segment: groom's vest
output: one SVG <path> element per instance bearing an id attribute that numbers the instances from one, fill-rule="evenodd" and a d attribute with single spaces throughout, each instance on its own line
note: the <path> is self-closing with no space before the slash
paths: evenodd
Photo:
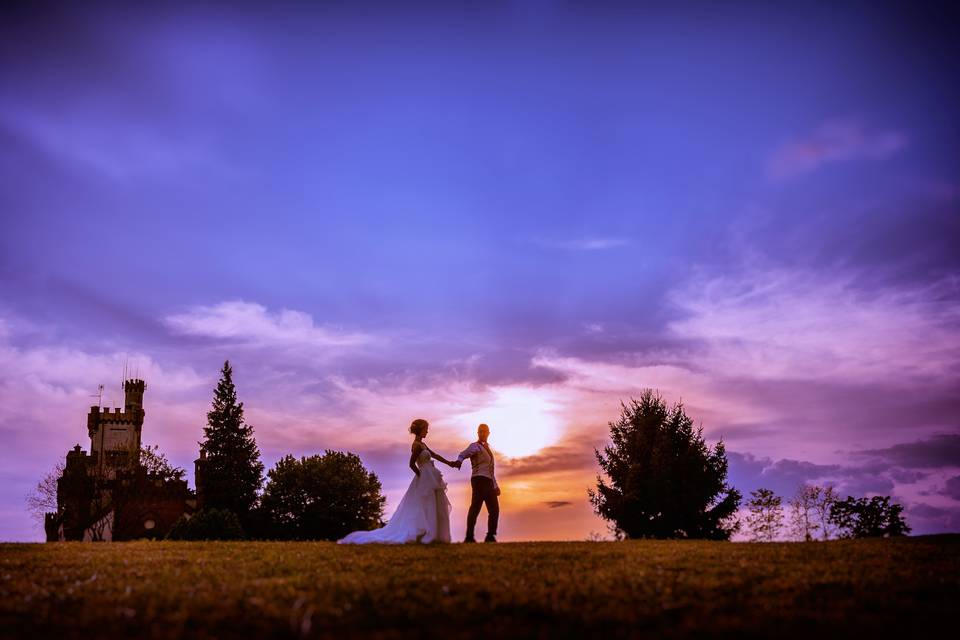
<path id="1" fill-rule="evenodd" d="M 489 454 L 484 446 L 478 441 L 471 444 L 469 447 L 475 450 L 470 457 L 473 476 L 484 476 L 493 479 L 495 478 L 494 471 L 494 461 L 491 454 Z"/>

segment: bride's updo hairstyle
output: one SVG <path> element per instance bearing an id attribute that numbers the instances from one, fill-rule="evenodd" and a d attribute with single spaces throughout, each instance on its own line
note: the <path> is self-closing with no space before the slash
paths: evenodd
<path id="1" fill-rule="evenodd" d="M 421 437 L 423 433 L 429 424 L 426 420 L 422 419 L 415 419 L 411 424 L 409 428 L 410 433 Z"/>

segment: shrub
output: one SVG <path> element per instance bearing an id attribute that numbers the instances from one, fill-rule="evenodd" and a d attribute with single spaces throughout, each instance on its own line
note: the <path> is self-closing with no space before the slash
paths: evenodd
<path id="1" fill-rule="evenodd" d="M 165 538 L 171 540 L 237 540 L 245 537 L 243 529 L 237 516 L 228 510 L 220 509 L 203 509 L 191 515 L 182 515 L 172 526 Z"/>

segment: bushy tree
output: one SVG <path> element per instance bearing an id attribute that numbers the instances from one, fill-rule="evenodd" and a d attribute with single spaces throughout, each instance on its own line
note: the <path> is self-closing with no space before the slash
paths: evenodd
<path id="1" fill-rule="evenodd" d="M 295 458 L 289 455 L 281 459 L 268 473 L 268 479 L 260 504 L 260 510 L 269 526 L 268 536 L 285 539 L 338 539 L 353 531 L 370 529 L 381 526 L 385 499 L 381 494 L 381 485 L 376 475 L 366 470 L 357 454 L 327 450 L 323 455 Z"/>
<path id="2" fill-rule="evenodd" d="M 830 511 L 830 521 L 838 530 L 840 537 L 847 538 L 891 537 L 907 535 L 911 529 L 902 517 L 903 506 L 899 504 L 890 502 L 890 496 L 875 496 L 869 499 L 849 497 L 836 502 Z"/>
<path id="3" fill-rule="evenodd" d="M 204 429 L 204 439 L 200 444 L 207 456 L 202 479 L 202 497 L 204 509 L 226 509 L 238 515 L 242 521 L 247 517 L 256 502 L 259 491 L 263 484 L 263 467 L 252 427 L 244 422 L 243 403 L 238 401 L 230 364 L 227 360 L 221 371 L 221 377 L 216 388 L 212 408 L 207 415 L 208 424 Z"/>
<path id="4" fill-rule="evenodd" d="M 173 524 L 167 534 L 166 539 L 173 540 L 236 540 L 244 538 L 244 531 L 238 518 L 233 512 L 222 509 L 202 509 L 191 515 L 184 514 Z"/>
<path id="5" fill-rule="evenodd" d="M 747 527 L 750 533 L 751 541 L 760 542 L 770 542 L 776 539 L 783 526 L 783 516 L 782 499 L 769 489 L 761 488 L 750 493 L 751 498 L 748 502 L 749 512 L 747 519 Z"/>
<path id="6" fill-rule="evenodd" d="M 648 389 L 643 391 L 639 399 L 623 405 L 618 421 L 609 423 L 611 443 L 595 453 L 600 467 L 606 477 L 598 476 L 596 490 L 589 490 L 590 499 L 598 515 L 613 523 L 617 530 L 629 538 L 687 538 L 728 539 L 735 528 L 732 518 L 740 502 L 741 494 L 726 483 L 727 463 L 722 440 L 712 450 L 704 441 L 701 428 L 696 428 L 679 403 L 669 410 L 659 395 Z"/>
<path id="7" fill-rule="evenodd" d="M 185 475 L 185 470 L 178 467 L 174 467 L 160 450 L 158 445 L 145 445 L 141 447 L 139 464 L 150 480 L 159 480 L 165 482 L 173 480 L 183 480 Z"/>

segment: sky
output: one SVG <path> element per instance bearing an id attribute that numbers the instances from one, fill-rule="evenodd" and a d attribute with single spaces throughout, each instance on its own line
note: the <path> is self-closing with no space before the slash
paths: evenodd
<path id="1" fill-rule="evenodd" d="M 43 530 L 26 511 L 25 496 L 76 443 L 89 450 L 84 418 L 103 383 L 105 406 L 121 406 L 124 366 L 146 379 L 144 442 L 158 445 L 193 483 L 193 464 L 220 367 L 227 358 L 268 470 L 282 456 L 353 450 L 382 481 L 389 515 L 410 481 L 408 424 L 416 417 L 430 420 L 433 450 L 452 457 L 472 440 L 478 422 L 488 422 L 502 489 L 501 540 L 576 539 L 608 532 L 587 501 L 598 472 L 595 456 L 623 402 L 653 387 L 670 403 L 681 401 L 710 444 L 725 442 L 732 484 L 744 493 L 766 486 L 788 499 L 802 483 L 834 484 L 843 495 L 893 495 L 916 534 L 960 530 L 960 60 L 958 11 L 935 3 L 827 3 L 789 8 L 761 3 L 590 3 L 538 2 L 365 4 L 275 3 L 216 7 L 202 3 L 3 5 L 0 18 L 0 540 L 40 541 Z M 453 536 L 463 536 L 470 472 L 442 468 L 451 490 Z"/>

